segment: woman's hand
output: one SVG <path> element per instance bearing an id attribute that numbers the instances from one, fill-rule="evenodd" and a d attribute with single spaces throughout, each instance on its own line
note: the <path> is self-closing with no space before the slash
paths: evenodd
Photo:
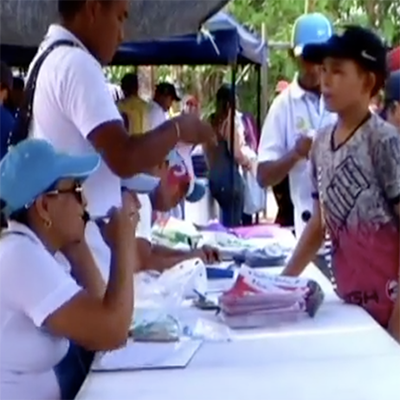
<path id="1" fill-rule="evenodd" d="M 109 214 L 110 218 L 108 222 L 101 221 L 97 221 L 104 240 L 111 249 L 114 249 L 119 246 L 124 245 L 130 246 L 135 238 L 135 234 L 138 222 L 139 222 L 139 214 L 136 206 L 131 207 L 113 208 Z"/>

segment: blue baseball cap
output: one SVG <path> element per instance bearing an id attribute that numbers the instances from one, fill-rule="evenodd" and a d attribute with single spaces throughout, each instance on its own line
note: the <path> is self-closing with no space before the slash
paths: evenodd
<path id="1" fill-rule="evenodd" d="M 385 99 L 385 103 L 398 102 L 400 102 L 400 70 L 391 73 L 388 78 L 386 82 L 384 94 Z"/>
<path id="2" fill-rule="evenodd" d="M 132 178 L 124 179 L 122 181 L 122 187 L 133 191 L 140 194 L 144 194 L 151 193 L 158 186 L 160 182 L 160 178 L 155 176 L 143 173 L 134 175 Z"/>
<path id="3" fill-rule="evenodd" d="M 305 14 L 301 16 L 295 21 L 292 32 L 291 45 L 295 56 L 297 57 L 302 55 L 304 46 L 308 44 L 316 44 L 325 42 L 333 35 L 333 26 L 327 17 L 320 13 L 311 13 L 309 14 Z"/>
<path id="4" fill-rule="evenodd" d="M 395 102 L 400 103 L 400 70 L 392 72 L 387 79 L 384 91 L 384 106 L 380 114 L 381 117 L 386 120 L 388 116 L 388 111 L 390 106 Z"/>
<path id="5" fill-rule="evenodd" d="M 96 171 L 100 164 L 100 157 L 96 154 L 85 156 L 75 156 L 60 152 L 57 152 L 51 144 L 44 140 L 36 139 L 26 139 L 15 146 L 11 147 L 0 163 L 0 196 L 5 205 L 2 211 L 7 218 L 13 213 L 27 207 L 59 180 L 71 178 L 83 181 Z"/>

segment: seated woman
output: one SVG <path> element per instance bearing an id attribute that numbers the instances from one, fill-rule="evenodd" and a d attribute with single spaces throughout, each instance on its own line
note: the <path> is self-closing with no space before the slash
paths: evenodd
<path id="1" fill-rule="evenodd" d="M 0 189 L 2 222 L 3 228 L 0 238 L 0 398 L 15 400 L 20 399 L 55 400 L 61 398 L 61 389 L 53 369 L 68 352 L 69 340 L 91 351 L 107 351 L 123 346 L 127 339 L 133 311 L 133 283 L 131 278 L 135 259 L 132 244 L 138 219 L 137 212 L 124 208 L 111 210 L 108 218 L 98 222 L 103 236 L 111 251 L 110 279 L 104 295 L 96 295 L 82 288 L 72 276 L 79 275 L 79 266 L 71 265 L 71 275 L 64 265 L 57 261 L 56 254 L 84 239 L 85 223 L 89 218 L 85 210 L 86 202 L 82 192 L 81 183 L 98 168 L 100 159 L 97 155 L 81 157 L 57 153 L 51 145 L 44 141 L 35 139 L 27 139 L 11 149 L 0 163 Z"/>

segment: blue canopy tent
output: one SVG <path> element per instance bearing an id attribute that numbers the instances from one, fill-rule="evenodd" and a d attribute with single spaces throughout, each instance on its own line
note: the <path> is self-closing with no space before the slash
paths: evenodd
<path id="1" fill-rule="evenodd" d="M 148 41 L 125 43 L 121 46 L 113 61 L 114 65 L 206 65 L 252 64 L 263 65 L 267 59 L 267 46 L 262 40 L 248 31 L 230 16 L 223 12 L 219 12 L 207 21 L 199 33 Z"/>

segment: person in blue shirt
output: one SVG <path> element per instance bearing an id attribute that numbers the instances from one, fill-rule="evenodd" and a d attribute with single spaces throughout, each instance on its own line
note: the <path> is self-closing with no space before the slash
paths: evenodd
<path id="1" fill-rule="evenodd" d="M 13 82 L 12 89 L 9 94 L 6 101 L 5 106 L 10 112 L 15 118 L 21 105 L 23 100 L 25 83 L 23 78 L 19 76 L 13 76 Z"/>
<path id="2" fill-rule="evenodd" d="M 13 81 L 13 76 L 10 68 L 2 61 L 0 61 L 0 156 L 2 160 L 7 151 L 7 145 L 9 134 L 13 128 L 15 120 L 13 115 L 10 112 L 4 105 L 12 89 Z"/>
<path id="3" fill-rule="evenodd" d="M 390 123 L 400 129 L 400 70 L 391 73 L 386 83 L 385 90 L 384 106 L 382 112 L 381 116 L 385 119 Z"/>

